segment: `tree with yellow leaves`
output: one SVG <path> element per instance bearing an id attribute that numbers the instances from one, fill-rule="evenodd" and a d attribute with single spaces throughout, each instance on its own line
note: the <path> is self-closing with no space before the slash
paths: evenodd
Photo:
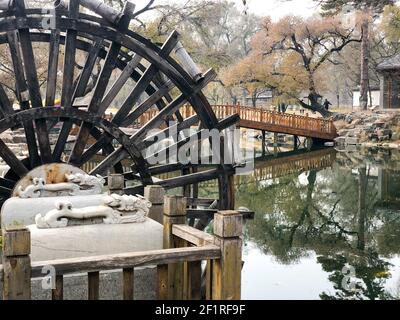
<path id="1" fill-rule="evenodd" d="M 292 16 L 287 16 L 276 22 L 268 18 L 263 23 L 262 30 L 255 35 L 252 42 L 252 51 L 248 57 L 226 72 L 228 78 L 235 78 L 228 82 L 232 85 L 245 84 L 251 88 L 254 84 L 275 89 L 279 96 L 284 96 L 288 97 L 307 109 L 318 112 L 325 117 L 332 114 L 322 106 L 319 100 L 320 92 L 326 88 L 326 67 L 338 53 L 342 51 L 349 43 L 361 41 L 354 34 L 354 29 L 344 27 L 339 19 L 334 17 L 324 18 L 313 17 L 308 19 Z M 302 97 L 305 93 L 309 101 L 303 101 Z"/>

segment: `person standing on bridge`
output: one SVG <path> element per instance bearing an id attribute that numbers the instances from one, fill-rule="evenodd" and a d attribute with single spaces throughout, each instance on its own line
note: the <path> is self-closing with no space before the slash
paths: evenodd
<path id="1" fill-rule="evenodd" d="M 323 104 L 324 108 L 328 111 L 329 111 L 329 106 L 332 105 L 326 98 Z"/>

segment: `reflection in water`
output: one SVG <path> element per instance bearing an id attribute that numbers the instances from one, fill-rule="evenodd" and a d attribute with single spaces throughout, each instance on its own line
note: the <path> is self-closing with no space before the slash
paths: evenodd
<path id="1" fill-rule="evenodd" d="M 318 294 L 312 298 L 331 299 L 390 299 L 399 298 L 398 270 L 399 266 L 397 258 L 400 253 L 400 192 L 398 186 L 400 182 L 400 171 L 393 169 L 380 159 L 367 162 L 363 161 L 349 163 L 347 157 L 339 155 L 330 168 L 294 173 L 279 178 L 237 185 L 237 206 L 247 206 L 256 212 L 255 220 L 247 223 L 246 240 L 248 247 L 245 260 L 255 258 L 254 250 L 258 250 L 264 256 L 273 258 L 275 262 L 275 269 L 281 266 L 282 270 L 290 266 L 314 263 L 308 272 L 314 272 L 317 263 L 320 267 L 319 275 L 297 273 L 297 277 L 307 279 L 307 285 L 303 288 L 305 293 L 311 287 L 320 287 Z M 256 287 L 259 275 L 244 267 L 244 281 L 253 283 L 243 286 L 250 289 Z M 273 286 L 258 292 L 258 297 L 243 292 L 244 298 L 272 298 Z M 297 298 L 310 298 L 306 294 L 293 297 L 289 290 L 295 290 L 287 282 L 288 297 Z M 321 276 L 329 281 L 330 285 L 322 285 Z M 268 278 L 268 263 L 263 274 Z M 276 281 L 285 281 L 285 273 L 282 271 L 282 279 Z M 360 159 L 369 158 L 357 154 Z"/>

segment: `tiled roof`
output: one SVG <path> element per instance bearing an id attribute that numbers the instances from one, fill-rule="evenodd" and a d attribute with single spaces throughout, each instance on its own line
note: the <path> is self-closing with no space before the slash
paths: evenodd
<path id="1" fill-rule="evenodd" d="M 381 71 L 385 70 L 396 69 L 400 69 L 400 54 L 399 54 L 385 60 L 377 66 L 377 70 L 381 70 Z"/>

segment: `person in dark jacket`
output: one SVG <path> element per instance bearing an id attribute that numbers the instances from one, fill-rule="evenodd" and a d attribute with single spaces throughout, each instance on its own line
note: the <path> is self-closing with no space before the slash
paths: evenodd
<path id="1" fill-rule="evenodd" d="M 329 110 L 329 106 L 332 105 L 326 98 L 323 104 L 324 108 L 327 110 Z"/>

